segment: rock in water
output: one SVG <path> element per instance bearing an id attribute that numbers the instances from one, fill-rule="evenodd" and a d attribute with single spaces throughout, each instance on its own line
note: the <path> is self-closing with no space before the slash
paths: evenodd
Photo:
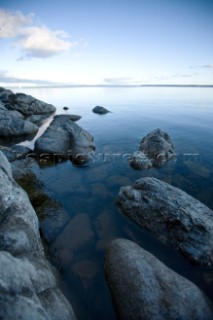
<path id="1" fill-rule="evenodd" d="M 185 256 L 194 262 L 205 265 L 211 265 L 213 262 L 213 212 L 206 206 L 194 198 L 183 191 L 157 179 L 148 177 L 137 180 L 132 186 L 122 187 L 116 200 L 116 203 L 123 213 L 140 226 L 145 228 L 154 233 L 161 242 L 174 248 L 179 251 Z"/>
<path id="2" fill-rule="evenodd" d="M 60 319 L 65 320 L 76 320 L 71 306 L 58 288 L 57 282 L 51 266 L 45 258 L 39 232 L 39 224 L 36 214 L 31 205 L 27 195 L 13 179 L 11 167 L 4 155 L 0 151 L 0 252 L 0 319 L 9 320 L 19 319 L 22 320 L 56 320 Z"/>
<path id="3" fill-rule="evenodd" d="M 18 117 L 15 117 L 8 114 L 0 114 L 0 136 L 3 137 L 12 137 L 24 135 L 28 135 L 33 134 L 37 132 L 39 128 L 34 124 L 29 121 L 26 121 Z"/>
<path id="4" fill-rule="evenodd" d="M 94 107 L 92 111 L 95 113 L 103 115 L 104 114 L 106 114 L 110 112 L 110 111 L 105 108 L 101 106 L 97 106 L 95 107 Z"/>
<path id="5" fill-rule="evenodd" d="M 113 303 L 117 314 L 118 319 L 125 320 L 166 320 L 172 320 L 176 319 L 187 320 L 208 320 L 213 319 L 213 314 L 212 309 L 208 300 L 198 287 L 185 278 L 179 275 L 167 267 L 155 257 L 131 241 L 122 239 L 116 239 L 110 244 L 105 257 L 105 272 L 112 298 Z"/>
<path id="6" fill-rule="evenodd" d="M 140 145 L 139 151 L 134 152 L 130 160 L 130 165 L 135 169 L 139 169 L 144 170 L 153 167 L 162 167 L 167 161 L 175 157 L 174 151 L 174 147 L 171 139 L 168 134 L 164 132 L 159 129 L 150 132 L 150 133 L 141 140 Z"/>
<path id="7" fill-rule="evenodd" d="M 35 143 L 35 152 L 40 155 L 44 153 L 51 155 L 59 154 L 67 159 L 69 158 L 74 164 L 82 165 L 88 162 L 92 159 L 94 154 L 95 146 L 93 142 L 93 138 L 90 134 L 75 123 L 71 120 L 69 115 L 57 115 L 42 136 L 37 139 Z"/>
<path id="8" fill-rule="evenodd" d="M 53 113 L 57 110 L 56 109 L 53 105 L 49 104 L 48 104 L 33 97 L 32 96 L 21 93 L 13 94 L 12 92 L 5 90 L 5 92 L 3 91 L 0 92 L 0 99 L 4 104 L 5 107 L 9 110 L 15 110 L 22 113 L 24 115 L 36 115 L 41 114 L 39 115 L 45 114 L 49 114 Z"/>

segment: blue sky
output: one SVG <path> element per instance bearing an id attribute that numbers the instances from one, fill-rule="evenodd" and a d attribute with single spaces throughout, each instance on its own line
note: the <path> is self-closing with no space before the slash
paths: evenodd
<path id="1" fill-rule="evenodd" d="M 80 84 L 174 84 L 213 84 L 213 0 L 199 0 L 110 0 L 106 1 L 82 0 L 38 0 L 34 1 L 18 0 L 0 0 L 0 85 L 7 86 L 16 83 L 20 85 L 28 84 L 28 85 L 53 83 Z"/>

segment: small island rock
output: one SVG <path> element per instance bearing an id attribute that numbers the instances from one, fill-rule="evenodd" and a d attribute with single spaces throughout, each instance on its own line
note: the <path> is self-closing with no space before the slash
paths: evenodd
<path id="1" fill-rule="evenodd" d="M 102 115 L 105 114 L 109 113 L 110 111 L 105 108 L 101 106 L 98 106 L 94 107 L 92 111 L 95 113 Z"/>
<path id="2" fill-rule="evenodd" d="M 144 170 L 153 167 L 161 167 L 169 160 L 175 157 L 174 146 L 171 139 L 168 134 L 164 132 L 159 129 L 156 129 L 147 135 L 141 140 L 140 144 L 139 151 L 136 151 L 130 159 L 130 165 L 135 169 L 139 169 Z"/>

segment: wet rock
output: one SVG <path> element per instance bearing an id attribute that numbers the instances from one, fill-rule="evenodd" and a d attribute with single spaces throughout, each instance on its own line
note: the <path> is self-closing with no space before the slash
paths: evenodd
<path id="1" fill-rule="evenodd" d="M 48 104 L 33 97 L 32 96 L 21 93 L 13 94 L 11 91 L 5 90 L 5 92 L 1 92 L 0 95 L 0 99 L 4 104 L 5 107 L 9 110 L 15 110 L 25 115 L 50 114 L 53 113 L 57 110 L 56 109 L 53 105 L 49 104 Z"/>
<path id="2" fill-rule="evenodd" d="M 35 145 L 35 153 L 40 154 L 46 153 L 50 155 L 58 154 L 62 155 L 66 159 L 70 159 L 74 163 L 80 165 L 86 164 L 88 162 L 93 158 L 94 154 L 95 146 L 93 142 L 93 137 L 86 131 L 72 121 L 68 115 L 58 115 L 54 117 L 52 122 L 43 135 L 36 140 Z"/>
<path id="3" fill-rule="evenodd" d="M 143 138 L 140 143 L 139 151 L 134 152 L 132 156 L 129 161 L 131 166 L 135 169 L 139 169 L 143 170 L 152 167 L 161 167 L 168 161 L 175 157 L 174 151 L 174 147 L 171 139 L 168 134 L 164 132 L 159 129 L 156 129 Z"/>
<path id="4" fill-rule="evenodd" d="M 50 115 L 49 114 L 46 114 L 42 115 L 33 115 L 26 117 L 26 121 L 27 120 L 33 123 L 38 126 L 41 126 Z"/>
<path id="5" fill-rule="evenodd" d="M 161 242 L 174 248 L 179 251 L 185 256 L 194 262 L 205 265 L 211 265 L 213 262 L 213 213 L 210 209 L 200 202 L 183 191 L 157 179 L 153 178 L 143 178 L 136 181 L 132 186 L 122 187 L 116 200 L 117 205 L 125 215 L 142 227 L 147 229 L 154 233 Z"/>
<path id="6" fill-rule="evenodd" d="M 0 150 L 2 151 L 7 158 L 9 162 L 12 162 L 18 159 L 22 159 L 26 157 L 26 156 L 32 152 L 33 151 L 29 148 L 21 145 L 15 145 L 11 147 L 1 147 L 0 145 Z"/>
<path id="7" fill-rule="evenodd" d="M 78 115 L 69 115 L 71 121 L 72 120 L 74 122 L 75 122 L 81 119 L 82 117 Z"/>
<path id="8" fill-rule="evenodd" d="M 63 108 L 64 110 L 68 110 L 69 108 L 65 106 Z"/>
<path id="9" fill-rule="evenodd" d="M 3 107 L 3 105 L 0 105 L 0 115 L 4 115 L 18 118 L 23 119 L 24 119 L 24 117 L 20 112 L 13 110 L 15 111 L 7 110 L 4 106 L 4 110 Z"/>
<path id="10" fill-rule="evenodd" d="M 98 106 L 94 107 L 92 111 L 95 113 L 102 115 L 105 114 L 109 113 L 110 111 L 105 108 L 101 106 Z"/>
<path id="11" fill-rule="evenodd" d="M 111 243 L 105 257 L 105 272 L 111 294 L 112 299 L 117 315 L 117 319 L 128 320 L 145 319 L 149 320 L 156 319 L 160 320 L 188 319 L 194 320 L 201 319 L 209 320 L 213 318 L 212 308 L 208 300 L 198 287 L 185 278 L 179 275 L 170 269 L 148 252 L 144 250 L 136 244 L 128 240 L 122 239 L 117 239 Z"/>
<path id="12" fill-rule="evenodd" d="M 31 158 L 27 158 L 27 159 L 15 161 L 12 165 L 13 169 L 13 175 L 16 180 L 28 194 L 33 207 L 37 214 L 40 222 L 40 229 L 43 239 L 49 244 L 56 239 L 58 235 L 68 222 L 70 218 L 68 214 L 64 209 L 62 205 L 52 198 L 45 189 L 43 183 L 39 179 L 39 177 L 35 174 L 38 172 L 39 168 L 38 164 Z"/>
<path id="13" fill-rule="evenodd" d="M 39 226 L 37 216 L 30 203 L 27 195 L 13 179 L 11 167 L 4 154 L 0 150 L 0 250 L 0 319 L 11 320 L 15 319 L 26 320 L 30 319 L 37 320 L 43 319 L 47 320 L 51 319 L 55 320 L 59 319 L 70 320 L 76 319 L 71 306 L 70 305 L 59 289 L 55 276 L 50 265 L 44 255 L 43 249 L 39 233 Z"/>
<path id="14" fill-rule="evenodd" d="M 34 134 L 38 131 L 38 127 L 34 124 L 28 121 L 26 121 L 18 117 L 5 114 L 0 114 L 0 136 L 5 137 L 9 137 L 27 135 Z"/>
<path id="15" fill-rule="evenodd" d="M 94 240 L 95 235 L 91 227 L 90 219 L 87 214 L 82 213 L 77 215 L 72 219 L 70 221 L 63 231 L 60 234 L 53 243 L 50 249 L 54 259 L 55 259 L 57 264 L 65 267 L 69 266 L 74 254 L 81 251 L 83 248 L 91 246 Z"/>

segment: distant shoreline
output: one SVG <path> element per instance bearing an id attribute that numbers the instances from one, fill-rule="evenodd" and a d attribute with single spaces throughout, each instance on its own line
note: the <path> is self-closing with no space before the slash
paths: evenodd
<path id="1" fill-rule="evenodd" d="M 64 85 L 56 84 L 57 85 L 52 85 L 24 86 L 5 86 L 5 87 L 13 89 L 28 89 L 37 88 L 35 89 L 44 88 L 123 88 L 121 87 L 128 88 L 132 88 L 136 87 L 139 88 L 148 87 L 171 88 L 213 88 L 213 84 L 211 85 L 207 85 L 191 84 L 187 85 L 177 84 L 150 84 L 130 85 L 100 85 L 96 84 L 92 85 L 87 84 L 77 85 L 72 84 L 68 85 Z"/>

